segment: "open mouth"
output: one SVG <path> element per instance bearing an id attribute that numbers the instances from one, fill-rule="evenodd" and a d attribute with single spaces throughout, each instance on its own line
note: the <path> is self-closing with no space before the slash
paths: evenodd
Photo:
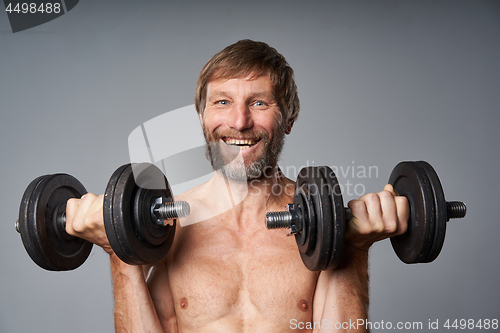
<path id="1" fill-rule="evenodd" d="M 261 139 L 241 139 L 227 138 L 223 138 L 223 140 L 228 146 L 242 150 L 250 148 L 256 145 L 260 140 Z"/>

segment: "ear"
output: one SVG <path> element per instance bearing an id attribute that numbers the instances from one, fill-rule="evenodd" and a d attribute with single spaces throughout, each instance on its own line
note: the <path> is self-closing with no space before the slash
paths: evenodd
<path id="1" fill-rule="evenodd" d="M 293 119 L 289 121 L 287 127 L 286 126 L 285 132 L 287 135 L 290 134 L 294 123 L 295 119 Z"/>

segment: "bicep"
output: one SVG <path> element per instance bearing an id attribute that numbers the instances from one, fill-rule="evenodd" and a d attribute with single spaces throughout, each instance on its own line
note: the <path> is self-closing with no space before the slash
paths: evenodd
<path id="1" fill-rule="evenodd" d="M 321 272 L 318 280 L 313 303 L 313 318 L 314 322 L 322 322 L 325 320 L 336 328 L 338 324 L 344 325 L 345 323 L 356 322 L 360 319 L 367 319 L 367 279 L 360 277 L 361 273 L 354 269 L 355 273 L 350 269 L 339 269 L 337 270 L 330 270 Z M 364 329 L 359 329 L 349 330 L 353 327 L 349 326 L 346 332 L 364 332 Z M 316 333 L 320 331 L 313 331 Z"/>
<path id="2" fill-rule="evenodd" d="M 145 268 L 144 273 L 145 271 L 146 282 L 159 319 L 162 326 L 166 332 L 177 332 L 177 329 L 175 313 L 175 309 L 173 297 L 170 287 L 168 275 L 168 270 L 166 266 L 163 262 Z"/>
<path id="3" fill-rule="evenodd" d="M 328 283 L 329 279 L 328 275 L 329 271 L 322 271 L 319 275 L 317 282 L 316 288 L 314 293 L 313 304 L 313 322 L 321 322 L 325 308 L 325 304 L 328 291 Z"/>

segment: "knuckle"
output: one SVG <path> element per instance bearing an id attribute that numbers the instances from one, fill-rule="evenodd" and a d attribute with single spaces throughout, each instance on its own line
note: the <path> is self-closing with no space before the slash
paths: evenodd
<path id="1" fill-rule="evenodd" d="M 74 198 L 70 198 L 72 199 L 68 199 L 66 203 L 66 210 L 71 210 L 78 206 L 80 201 L 80 199 Z"/>
<path id="2" fill-rule="evenodd" d="M 100 225 L 99 221 L 98 216 L 97 214 L 92 214 L 86 218 L 86 223 L 85 223 L 88 227 L 88 228 L 93 230 L 98 229 Z"/>
<path id="3" fill-rule="evenodd" d="M 379 223 L 375 223 L 372 228 L 373 229 L 373 233 L 380 234 L 384 232 L 386 228 L 383 222 L 377 222 Z"/>
<path id="4" fill-rule="evenodd" d="M 385 190 L 380 192 L 378 194 L 381 200 L 386 201 L 394 200 L 394 198 L 391 192 Z"/>
<path id="5" fill-rule="evenodd" d="M 82 202 L 85 202 L 94 201 L 96 197 L 96 195 L 92 193 L 88 193 L 84 194 L 81 198 Z"/>
<path id="6" fill-rule="evenodd" d="M 408 222 L 406 221 L 402 221 L 399 226 L 398 231 L 398 235 L 402 235 L 402 234 L 406 233 L 406 232 L 408 228 Z"/>
<path id="7" fill-rule="evenodd" d="M 74 232 L 73 227 L 71 221 L 66 220 L 65 230 L 68 234 L 73 236 L 75 235 Z"/>
<path id="8" fill-rule="evenodd" d="M 372 233 L 372 229 L 369 224 L 365 223 L 359 225 L 358 229 L 358 233 L 361 235 L 370 235 Z"/>
<path id="9" fill-rule="evenodd" d="M 395 196 L 396 204 L 399 206 L 403 206 L 403 207 L 408 205 L 409 203 L 407 197 L 403 196 L 397 196 L 396 198 Z"/>
<path id="10" fill-rule="evenodd" d="M 398 222 L 396 218 L 390 218 L 386 223 L 386 225 L 385 230 L 389 233 L 395 233 L 397 230 Z"/>
<path id="11" fill-rule="evenodd" d="M 103 216 L 102 211 L 98 211 L 98 212 L 93 213 L 91 217 L 93 222 L 93 224 L 95 228 L 102 227 L 100 226 L 104 227 Z"/>
<path id="12" fill-rule="evenodd" d="M 73 221 L 72 226 L 73 231 L 77 234 L 80 234 L 84 232 L 85 230 L 85 226 L 82 220 L 81 219 L 77 219 Z"/>
<path id="13" fill-rule="evenodd" d="M 353 211 L 360 211 L 365 210 L 365 206 L 366 206 L 364 202 L 360 200 L 351 200 L 348 205 L 351 209 Z"/>
<path id="14" fill-rule="evenodd" d="M 373 203 L 379 203 L 380 201 L 379 195 L 378 195 L 375 193 L 369 193 L 365 195 L 367 201 Z"/>

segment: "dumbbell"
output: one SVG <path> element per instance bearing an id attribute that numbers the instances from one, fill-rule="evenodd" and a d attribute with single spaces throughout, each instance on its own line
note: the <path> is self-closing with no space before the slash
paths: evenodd
<path id="1" fill-rule="evenodd" d="M 170 249 L 175 234 L 176 218 L 189 215 L 190 211 L 189 203 L 182 201 L 174 202 L 169 183 L 161 171 L 153 164 L 126 164 L 117 169 L 111 177 L 105 190 L 103 208 L 105 230 L 110 244 L 115 254 L 123 261 L 132 265 L 150 264 L 162 259 Z M 87 192 L 84 186 L 73 176 L 66 174 L 53 174 L 39 177 L 32 181 L 24 192 L 20 206 L 19 219 L 16 223 L 16 229 L 20 233 L 24 247 L 34 262 L 46 270 L 59 271 L 75 269 L 85 262 L 91 251 L 93 244 L 85 240 L 69 235 L 66 231 L 66 222 L 65 213 L 67 201 L 72 198 L 79 198 Z"/>
<path id="2" fill-rule="evenodd" d="M 334 172 L 327 166 L 314 166 L 301 169 L 297 177 L 293 203 L 287 206 L 287 211 L 266 213 L 266 225 L 268 229 L 289 228 L 289 234 L 294 234 L 302 260 L 308 269 L 314 271 L 333 269 L 337 266 L 341 259 L 344 246 L 345 225 L 352 217 L 352 211 L 344 206 L 340 186 Z M 453 218 L 463 218 L 466 213 L 465 203 L 457 201 L 449 202 L 445 200 L 443 188 L 437 174 L 430 164 L 424 161 L 406 161 L 398 164 L 391 173 L 389 180 L 398 194 L 407 197 L 410 208 L 410 216 L 407 231 L 402 235 L 390 238 L 393 248 L 400 260 L 407 264 L 432 262 L 437 258 L 443 246 L 447 222 Z"/>

